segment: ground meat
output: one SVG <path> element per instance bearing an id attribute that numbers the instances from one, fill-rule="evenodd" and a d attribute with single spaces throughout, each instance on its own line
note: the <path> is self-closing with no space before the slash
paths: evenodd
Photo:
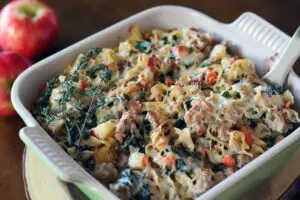
<path id="1" fill-rule="evenodd" d="M 118 184 L 110 184 L 109 187 L 112 192 L 122 200 L 126 200 L 130 199 L 131 195 L 130 189 L 129 186 L 126 185 L 121 183 L 116 183 Z"/>
<path id="2" fill-rule="evenodd" d="M 194 103 L 193 104 L 191 108 L 186 112 L 184 118 L 187 125 L 191 131 L 192 133 L 196 133 L 197 136 L 201 136 L 202 135 L 206 132 L 206 127 L 207 129 L 205 122 L 205 118 L 207 118 L 209 113 L 213 111 L 213 107 L 208 103 L 205 101 L 199 100 Z"/>
<path id="3" fill-rule="evenodd" d="M 126 136 L 126 132 L 129 132 L 134 133 L 138 131 L 137 126 L 137 124 L 139 124 L 141 120 L 139 116 L 137 114 L 130 111 L 126 111 L 122 116 L 116 128 L 115 137 L 119 142 L 123 142 L 123 140 Z"/>
<path id="4" fill-rule="evenodd" d="M 121 154 L 117 162 L 117 165 L 118 169 L 121 169 L 125 167 L 128 163 L 128 156 L 124 155 L 126 154 Z"/>
<path id="5" fill-rule="evenodd" d="M 100 163 L 95 166 L 95 170 L 93 175 L 99 180 L 105 182 L 109 183 L 114 182 L 116 181 L 119 175 L 119 173 L 114 164 L 112 163 Z"/>

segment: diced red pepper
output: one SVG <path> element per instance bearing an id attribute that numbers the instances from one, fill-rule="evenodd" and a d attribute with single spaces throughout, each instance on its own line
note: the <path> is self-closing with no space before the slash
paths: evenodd
<path id="1" fill-rule="evenodd" d="M 150 40 L 151 38 L 151 33 L 150 32 L 146 32 L 144 35 L 144 36 L 146 40 Z"/>
<path id="2" fill-rule="evenodd" d="M 148 62 L 148 65 L 150 69 L 158 68 L 160 64 L 160 60 L 156 57 L 155 58 L 154 56 L 150 58 Z"/>
<path id="3" fill-rule="evenodd" d="M 209 72 L 207 76 L 208 76 L 208 82 L 213 85 L 217 82 L 217 77 L 218 77 L 217 73 L 211 72 Z"/>
<path id="4" fill-rule="evenodd" d="M 79 83 L 80 88 L 84 90 L 89 87 L 89 83 L 85 80 L 80 80 Z"/>
<path id="5" fill-rule="evenodd" d="M 245 141 L 251 148 L 251 146 L 253 142 L 252 135 L 253 137 L 253 129 L 249 127 L 242 127 L 241 130 L 243 133 L 245 137 Z"/>
<path id="6" fill-rule="evenodd" d="M 233 167 L 235 164 L 236 163 L 233 157 L 229 155 L 225 155 L 224 158 L 223 162 L 225 166 L 229 167 Z"/>
<path id="7" fill-rule="evenodd" d="M 150 160 L 148 156 L 144 156 L 143 160 L 143 164 L 146 166 L 150 166 Z"/>
<path id="8" fill-rule="evenodd" d="M 174 84 L 174 81 L 168 76 L 166 76 L 165 80 L 165 84 L 169 86 Z"/>
<path id="9" fill-rule="evenodd" d="M 172 169 L 174 166 L 175 168 L 176 156 L 172 154 L 167 156 L 164 158 L 164 162 L 165 161 L 167 167 L 170 169 Z"/>

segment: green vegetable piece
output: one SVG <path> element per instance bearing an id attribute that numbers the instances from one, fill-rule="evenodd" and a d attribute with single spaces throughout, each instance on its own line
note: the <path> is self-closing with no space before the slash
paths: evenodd
<path id="1" fill-rule="evenodd" d="M 100 78 L 105 82 L 107 82 L 111 80 L 112 76 L 112 71 L 106 67 L 101 67 L 100 70 Z"/>
<path id="2" fill-rule="evenodd" d="M 149 48 L 151 44 L 152 43 L 146 40 L 140 40 L 142 41 L 137 41 L 135 45 L 135 46 L 140 52 L 145 53 L 146 53 L 146 52 Z"/>
<path id="3" fill-rule="evenodd" d="M 223 97 L 229 99 L 227 98 L 231 98 L 231 96 L 229 92 L 227 91 L 223 92 L 222 95 Z"/>
<path id="4" fill-rule="evenodd" d="M 204 60 L 200 65 L 201 68 L 207 67 L 208 66 L 212 64 L 208 61 L 210 60 Z"/>
<path id="5" fill-rule="evenodd" d="M 239 92 L 235 92 L 234 94 L 234 98 L 237 99 L 241 98 L 241 96 Z"/>
<path id="6" fill-rule="evenodd" d="M 267 143 L 267 147 L 269 148 L 273 146 L 274 146 L 274 145 L 276 141 L 276 136 L 270 135 L 271 136 L 267 136 L 262 139 L 263 141 Z"/>
<path id="7" fill-rule="evenodd" d="M 173 35 L 172 38 L 174 41 L 177 41 L 178 39 L 177 35 Z"/>
<path id="8" fill-rule="evenodd" d="M 102 50 L 102 48 L 92 48 L 94 49 L 90 49 L 87 53 L 87 57 L 90 58 L 95 58 Z"/>

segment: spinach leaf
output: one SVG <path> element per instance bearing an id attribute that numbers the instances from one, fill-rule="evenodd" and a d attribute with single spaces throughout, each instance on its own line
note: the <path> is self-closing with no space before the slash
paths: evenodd
<path id="1" fill-rule="evenodd" d="M 148 51 L 151 44 L 152 43 L 146 40 L 140 40 L 142 41 L 137 41 L 135 45 L 135 46 L 140 52 L 145 53 L 146 53 L 147 49 Z"/>
<path id="2" fill-rule="evenodd" d="M 269 96 L 275 95 L 279 95 L 281 90 L 280 87 L 272 86 L 270 86 L 266 88 L 262 91 Z"/>
<path id="3" fill-rule="evenodd" d="M 191 105 L 192 99 L 188 99 L 184 101 L 184 105 L 186 108 L 186 110 L 188 110 L 193 106 Z"/>
<path id="4" fill-rule="evenodd" d="M 227 91 L 224 92 L 220 95 L 223 96 L 223 97 L 228 99 L 232 97 L 231 96 L 229 92 Z"/>
<path id="5" fill-rule="evenodd" d="M 173 152 L 177 154 L 182 157 L 186 157 L 184 158 L 191 157 L 194 161 L 198 161 L 197 162 L 201 160 L 199 155 L 197 153 L 193 152 L 192 152 L 188 150 L 183 147 L 176 147 L 172 146 L 171 148 Z"/>
<path id="6" fill-rule="evenodd" d="M 106 67 L 101 67 L 100 70 L 100 78 L 105 82 L 107 82 L 111 80 L 112 76 L 112 71 Z"/>
<path id="7" fill-rule="evenodd" d="M 124 169 L 121 174 L 119 179 L 118 179 L 117 183 L 125 184 L 125 185 L 129 186 L 132 192 L 134 199 L 137 199 L 150 200 L 151 192 L 150 194 L 149 186 L 145 177 L 138 174 L 128 168 Z"/>
<path id="8" fill-rule="evenodd" d="M 129 147 L 131 146 L 140 150 L 138 151 L 144 153 L 145 151 L 145 140 L 143 136 L 138 135 L 128 134 L 125 138 L 125 139 L 121 145 L 121 147 L 125 153 L 129 155 L 130 152 Z"/>
<path id="9" fill-rule="evenodd" d="M 267 143 L 267 147 L 269 148 L 273 146 L 274 146 L 274 145 L 276 141 L 276 136 L 269 135 L 271 136 L 267 136 L 262 139 L 263 141 Z"/>
<path id="10" fill-rule="evenodd" d="M 181 129 L 183 129 L 187 127 L 185 122 L 184 119 L 177 119 L 175 123 L 175 127 Z"/>
<path id="11" fill-rule="evenodd" d="M 90 49 L 87 53 L 87 57 L 90 58 L 95 58 L 102 50 L 102 48 L 92 48 L 94 49 Z"/>
<path id="12" fill-rule="evenodd" d="M 176 160 L 176 170 L 179 170 L 185 172 L 191 172 L 192 170 L 192 168 L 187 165 L 186 165 L 185 161 L 181 158 L 180 158 Z"/>

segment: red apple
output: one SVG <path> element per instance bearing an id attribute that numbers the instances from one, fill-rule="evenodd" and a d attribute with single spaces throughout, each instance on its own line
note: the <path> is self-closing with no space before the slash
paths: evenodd
<path id="1" fill-rule="evenodd" d="M 0 16 L 0 45 L 3 50 L 10 51 L 14 51 L 19 53 L 25 56 L 30 59 L 35 58 L 43 53 L 47 50 L 54 44 L 58 37 L 59 28 L 55 12 L 44 3 L 36 0 L 20 0 L 18 1 L 13 1 L 7 4 L 2 10 Z"/>
<path id="2" fill-rule="evenodd" d="M 15 52 L 0 52 L 0 115 L 1 117 L 6 116 L 13 116 L 17 115 L 11 103 L 10 96 L 11 88 L 14 81 L 18 75 L 28 67 L 31 65 L 31 62 L 25 57 Z"/>

